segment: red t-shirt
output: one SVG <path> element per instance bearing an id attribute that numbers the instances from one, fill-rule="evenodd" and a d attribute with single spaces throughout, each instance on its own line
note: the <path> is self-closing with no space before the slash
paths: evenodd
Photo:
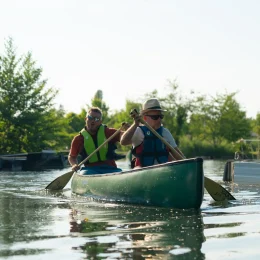
<path id="1" fill-rule="evenodd" d="M 80 134 L 73 138 L 71 145 L 69 156 L 76 157 L 79 155 L 84 148 L 84 139 L 82 135 Z M 117 167 L 117 166 L 114 160 L 107 160 L 105 161 L 92 163 L 90 164 L 86 164 L 89 166 L 93 166 L 97 165 L 106 164 L 112 166 Z M 106 138 L 108 138 L 114 134 L 117 130 L 117 129 L 105 127 L 105 134 Z M 115 143 L 120 141 L 120 134 L 118 134 L 111 140 L 110 141 L 111 143 Z M 92 137 L 96 138 L 96 135 Z"/>

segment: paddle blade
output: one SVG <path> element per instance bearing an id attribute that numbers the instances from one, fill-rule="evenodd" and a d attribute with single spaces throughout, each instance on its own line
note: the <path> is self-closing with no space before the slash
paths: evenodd
<path id="1" fill-rule="evenodd" d="M 49 184 L 47 185 L 45 189 L 52 190 L 62 190 L 67 184 L 73 175 L 74 171 L 69 171 L 71 172 L 68 172 L 58 177 Z"/>
<path id="2" fill-rule="evenodd" d="M 226 189 L 216 182 L 204 176 L 204 184 L 206 189 L 211 196 L 215 201 L 235 200 L 236 200 Z"/>

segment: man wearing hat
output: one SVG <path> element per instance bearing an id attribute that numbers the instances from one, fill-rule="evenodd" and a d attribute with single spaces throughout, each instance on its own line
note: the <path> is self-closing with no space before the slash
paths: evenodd
<path id="1" fill-rule="evenodd" d="M 134 167 L 141 167 L 150 166 L 156 164 L 164 163 L 172 160 L 168 149 L 164 143 L 149 130 L 147 126 L 143 125 L 140 125 L 139 118 L 138 116 L 134 118 L 134 122 L 131 127 L 127 129 L 122 136 L 120 142 L 123 145 L 127 145 L 132 144 L 132 153 L 136 158 Z M 178 147 L 170 131 L 162 126 L 162 120 L 164 116 L 162 112 L 167 111 L 162 109 L 158 99 L 153 98 L 148 100 L 143 104 L 142 108 L 141 115 L 146 122 L 160 135 L 183 157 L 184 156 Z"/>

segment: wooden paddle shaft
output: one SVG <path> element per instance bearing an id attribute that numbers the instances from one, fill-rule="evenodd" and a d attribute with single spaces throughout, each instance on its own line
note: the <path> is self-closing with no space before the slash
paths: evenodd
<path id="1" fill-rule="evenodd" d="M 180 160 L 185 159 L 185 157 L 184 157 L 175 149 L 154 129 L 143 119 L 140 116 L 140 122 L 146 126 L 149 130 L 165 144 L 170 150 L 172 154 L 175 159 Z M 140 115 L 138 114 L 136 109 L 134 109 L 129 113 L 132 115 Z"/>
<path id="2" fill-rule="evenodd" d="M 66 173 L 58 177 L 54 180 L 48 185 L 47 185 L 45 189 L 50 190 L 62 190 L 67 184 L 73 175 L 75 171 L 73 170 L 71 171 Z M 121 130 L 124 125 L 124 123 L 122 123 L 122 126 L 111 136 L 94 151 L 77 166 L 80 166 L 88 160 L 106 144 L 118 134 Z"/>
<path id="3" fill-rule="evenodd" d="M 236 200 L 228 191 L 219 184 L 209 178 L 208 178 L 204 176 L 204 183 L 205 187 L 208 192 L 212 197 L 214 200 L 219 201 L 232 200 Z M 151 132 L 159 138 L 170 150 L 173 155 L 176 159 L 185 159 L 182 155 L 177 152 L 164 138 L 159 134 L 145 121 L 141 118 L 140 117 L 140 122 L 147 126 Z M 130 114 L 133 115 L 138 115 L 138 114 L 135 108 L 134 110 L 132 110 Z"/>
<path id="4" fill-rule="evenodd" d="M 174 157 L 174 158 L 180 160 L 185 158 L 175 150 L 163 137 L 144 120 L 141 117 L 140 122 L 142 123 L 149 128 L 149 130 L 163 142 L 170 150 Z"/>

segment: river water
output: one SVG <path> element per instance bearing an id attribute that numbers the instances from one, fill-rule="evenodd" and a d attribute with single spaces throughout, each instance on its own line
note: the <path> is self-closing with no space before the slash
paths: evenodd
<path id="1" fill-rule="evenodd" d="M 29 260 L 46 259 L 50 260 L 63 259 L 172 259 L 260 259 L 260 198 L 260 185 L 239 185 L 223 183 L 222 179 L 225 161 L 204 160 L 204 167 L 205 175 L 218 182 L 231 192 L 238 200 L 225 203 L 215 203 L 205 190 L 204 199 L 200 210 L 182 210 L 122 204 L 97 202 L 71 194 L 69 183 L 62 192 L 48 193 L 44 189 L 53 179 L 71 170 L 67 169 L 54 171 L 38 172 L 0 172 L 0 259 L 6 259 Z M 126 161 L 118 161 L 119 168 L 127 168 Z"/>

